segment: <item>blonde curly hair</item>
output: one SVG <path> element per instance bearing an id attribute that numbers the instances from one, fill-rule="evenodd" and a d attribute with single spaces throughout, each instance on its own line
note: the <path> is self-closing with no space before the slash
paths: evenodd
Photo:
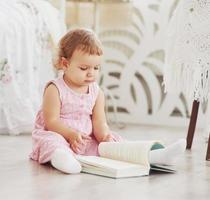
<path id="1" fill-rule="evenodd" d="M 62 57 L 67 59 L 69 60 L 72 56 L 74 51 L 76 50 L 80 50 L 85 53 L 87 53 L 91 55 L 99 55 L 99 56 L 103 54 L 102 45 L 100 41 L 94 32 L 90 30 L 81 28 L 80 29 L 76 29 L 72 30 L 67 33 L 61 38 L 57 52 L 57 56 L 54 62 L 54 65 L 57 70 L 63 69 L 62 68 L 62 66 L 61 61 Z"/>

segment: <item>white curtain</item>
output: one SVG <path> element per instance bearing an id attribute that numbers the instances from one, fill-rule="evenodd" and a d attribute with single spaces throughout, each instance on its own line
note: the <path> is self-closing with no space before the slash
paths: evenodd
<path id="1" fill-rule="evenodd" d="M 59 39 L 66 32 L 65 24 L 60 19 L 60 14 L 58 10 L 46 1 L 38 0 L 11 0 L 9 1 L 0 1 L 0 25 L 1 29 L 0 34 L 0 113 L 0 134 L 18 134 L 24 132 L 30 132 L 33 126 L 35 115 L 40 105 L 40 101 L 45 83 L 50 79 L 54 78 L 55 76 L 52 63 L 52 50 L 57 44 Z"/>

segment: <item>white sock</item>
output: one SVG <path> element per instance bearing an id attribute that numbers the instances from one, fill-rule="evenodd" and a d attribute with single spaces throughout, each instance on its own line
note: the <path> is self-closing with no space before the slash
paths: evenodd
<path id="1" fill-rule="evenodd" d="M 51 159 L 51 163 L 53 167 L 65 173 L 72 174 L 79 173 L 81 170 L 81 166 L 80 164 L 71 153 L 64 149 L 58 148 L 53 152 Z"/>
<path id="2" fill-rule="evenodd" d="M 186 148 L 186 139 L 181 139 L 176 142 L 162 149 L 159 149 L 150 151 L 150 164 L 155 164 L 170 165 L 174 164 L 179 155 L 183 154 Z"/>

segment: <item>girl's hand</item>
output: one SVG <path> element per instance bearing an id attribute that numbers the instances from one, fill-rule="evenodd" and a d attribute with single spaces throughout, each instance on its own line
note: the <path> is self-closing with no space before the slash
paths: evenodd
<path id="1" fill-rule="evenodd" d="M 70 139 L 69 140 L 70 146 L 75 153 L 80 154 L 84 153 L 84 152 L 86 148 L 87 143 L 91 140 L 91 137 L 83 133 L 78 132 L 73 134 L 72 134 Z"/>
<path id="2" fill-rule="evenodd" d="M 111 134 L 107 134 L 107 136 L 106 134 L 102 141 L 103 142 L 114 142 L 114 140 Z"/>

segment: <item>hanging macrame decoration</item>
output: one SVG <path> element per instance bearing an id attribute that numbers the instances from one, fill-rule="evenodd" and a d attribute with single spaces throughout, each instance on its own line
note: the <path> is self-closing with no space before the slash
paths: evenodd
<path id="1" fill-rule="evenodd" d="M 166 55 L 165 59 L 164 78 L 165 91 L 171 93 L 175 92 L 176 93 L 184 92 L 186 95 L 199 102 L 203 102 L 207 100 L 210 89 L 210 0 L 182 0 L 178 5 L 170 21 L 168 32 L 166 39 L 166 47 L 165 51 Z"/>

